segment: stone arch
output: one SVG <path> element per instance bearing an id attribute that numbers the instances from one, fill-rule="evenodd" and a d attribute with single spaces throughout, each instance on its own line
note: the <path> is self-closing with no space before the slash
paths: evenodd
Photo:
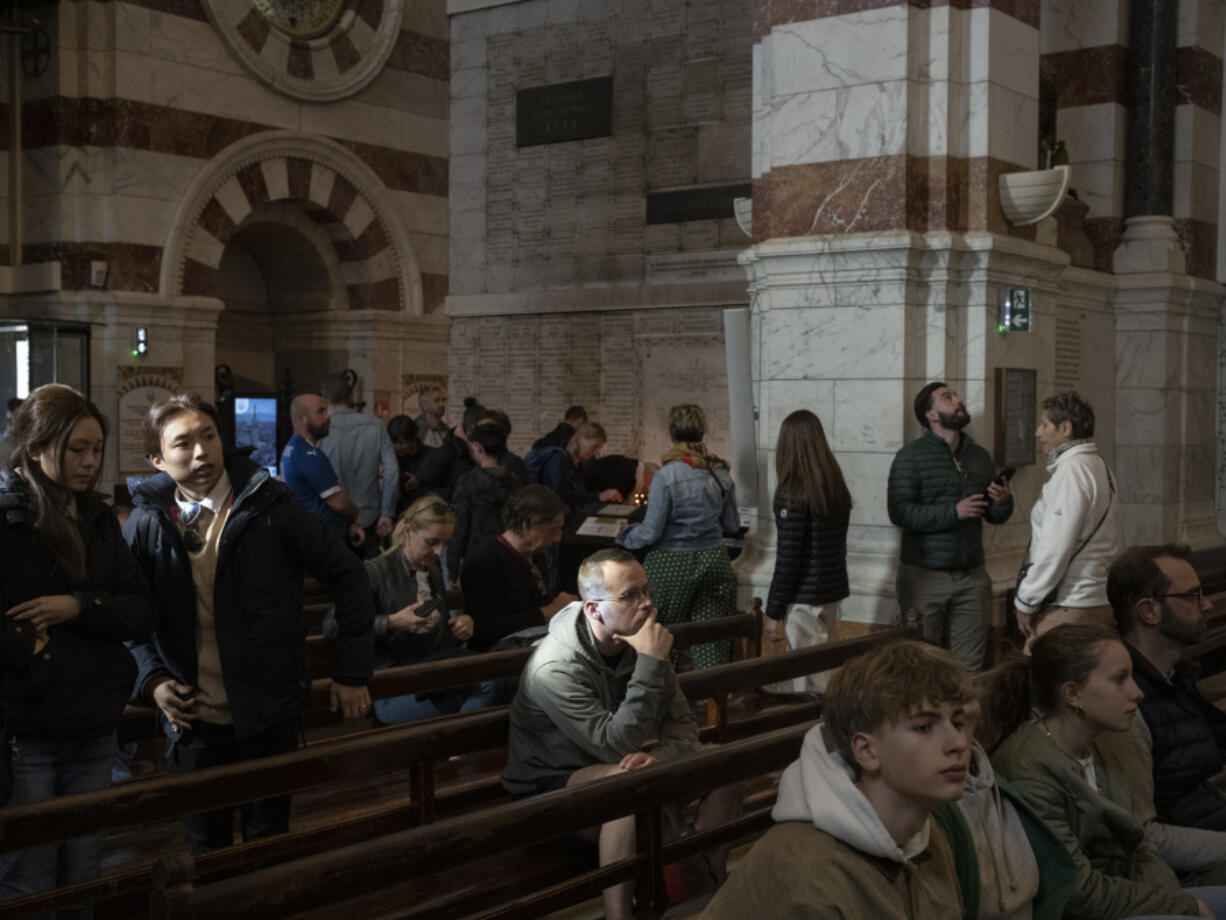
<path id="1" fill-rule="evenodd" d="M 293 202 L 330 241 L 341 276 L 344 298 L 337 297 L 337 308 L 393 310 L 419 316 L 423 310 L 420 270 L 400 215 L 384 204 L 391 195 L 373 170 L 343 146 L 328 139 L 286 131 L 270 131 L 244 138 L 219 153 L 193 182 L 181 202 L 164 254 L 159 288 L 165 297 L 215 297 L 217 272 L 227 241 L 254 211 L 279 202 Z"/>

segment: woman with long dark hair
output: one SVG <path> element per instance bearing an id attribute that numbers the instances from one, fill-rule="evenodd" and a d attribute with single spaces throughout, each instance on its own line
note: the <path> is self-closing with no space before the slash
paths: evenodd
<path id="1" fill-rule="evenodd" d="M 820 419 L 808 410 L 797 410 L 784 418 L 776 447 L 777 485 L 773 502 L 777 539 L 775 566 L 765 611 L 772 634 L 783 624 L 789 649 L 819 645 L 834 637 L 839 615 L 839 602 L 849 595 L 846 555 L 846 544 L 852 500 L 840 467 L 827 442 Z M 795 692 L 824 690 L 823 677 L 808 675 L 776 688 Z"/>
<path id="2" fill-rule="evenodd" d="M 157 623 L 149 589 L 123 539 L 115 516 L 94 491 L 101 473 L 107 426 L 102 414 L 89 399 L 66 385 L 51 384 L 36 389 L 22 405 L 12 424 L 16 442 L 11 471 L 0 471 L 0 605 L 2 611 L 4 723 L 12 745 L 13 806 L 58 796 L 94 791 L 108 786 L 116 748 L 115 727 L 131 694 L 138 669 L 122 641 L 146 638 Z M 0 893 L 9 898 L 92 879 L 100 871 L 97 836 L 0 855 Z M 89 917 L 91 908 L 60 912 L 60 917 Z"/>
<path id="3" fill-rule="evenodd" d="M 1104 733 L 1129 731 L 1142 695 L 1133 679 L 1130 655 L 1115 631 L 1099 623 L 1061 625 L 1035 639 L 1029 658 L 1019 658 L 999 667 L 990 689 L 986 710 L 994 735 L 1004 738 L 991 757 L 994 767 L 1010 781 L 1069 851 L 1076 867 L 1077 884 L 1064 909 L 1065 920 L 1112 920 L 1150 916 L 1201 916 L 1226 920 L 1226 887 L 1183 889 L 1176 874 L 1144 839 L 1144 828 L 1134 812 L 1125 769 L 1110 746 L 1096 743 Z"/>

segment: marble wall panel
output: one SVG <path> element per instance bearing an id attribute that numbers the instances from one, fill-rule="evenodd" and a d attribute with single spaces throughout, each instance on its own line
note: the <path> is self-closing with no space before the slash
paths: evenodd
<path id="1" fill-rule="evenodd" d="M 966 28 L 972 53 L 967 56 L 967 82 L 990 81 L 1019 95 L 1037 96 L 1039 69 L 1039 30 L 990 7 L 982 6 L 965 12 L 968 19 Z"/>
<path id="2" fill-rule="evenodd" d="M 827 428 L 832 424 L 835 412 L 834 392 L 836 383 L 831 380 L 768 380 L 761 383 L 758 407 L 758 447 L 772 451 L 777 441 L 780 427 L 787 414 L 800 409 L 806 409 L 816 414 Z"/>
<path id="3" fill-rule="evenodd" d="M 909 411 L 910 398 L 899 380 L 837 380 L 835 384 L 835 406 L 831 445 L 836 451 L 891 452 L 897 450 Z"/>
<path id="4" fill-rule="evenodd" d="M 1216 171 L 1219 167 L 1219 153 L 1222 125 L 1221 116 L 1197 105 L 1177 105 L 1175 109 L 1175 161 L 1190 161 Z"/>
<path id="5" fill-rule="evenodd" d="M 1044 0 L 1041 4 L 1040 33 L 1040 50 L 1042 54 L 1056 53 L 1083 48 L 1127 43 L 1127 0 L 1100 0 L 1094 3 L 1087 3 L 1082 0 Z"/>
<path id="6" fill-rule="evenodd" d="M 1174 164 L 1173 199 L 1174 217 L 1179 218 L 1190 218 L 1209 224 L 1216 224 L 1218 213 L 1219 174 L 1216 168 L 1206 167 L 1194 162 L 1178 161 Z"/>
<path id="7" fill-rule="evenodd" d="M 881 529 L 892 535 L 897 533 L 888 515 L 887 497 L 888 475 L 896 451 L 873 452 L 838 451 L 837 457 L 853 498 L 851 521 L 854 527 Z M 883 539 L 893 551 L 890 555 L 891 560 L 896 558 L 896 540 L 881 534 L 871 536 L 862 531 L 858 536 L 859 540 L 877 543 Z"/>
<path id="8" fill-rule="evenodd" d="M 1180 47 L 1189 46 L 1198 46 L 1220 56 L 1222 50 L 1223 28 L 1223 6 L 1220 0 L 1180 0 L 1178 7 L 1178 20 L 1177 43 Z"/>
<path id="9" fill-rule="evenodd" d="M 1123 217 L 1123 188 L 1125 165 L 1122 158 L 1116 160 L 1089 162 L 1076 162 L 1071 164 L 1073 176 L 1070 186 L 1077 189 L 1079 199 L 1089 205 L 1089 216 L 1091 220 Z"/>
<path id="10" fill-rule="evenodd" d="M 773 312 L 766 317 L 764 362 L 767 379 L 836 379 L 854 377 L 889 378 L 902 366 L 903 344 L 894 332 L 902 314 L 898 308 L 886 307 L 843 308 L 839 307 Z"/>
<path id="11" fill-rule="evenodd" d="M 770 136 L 771 166 L 857 159 L 905 152 L 908 118 L 906 81 L 895 80 L 778 97 L 774 102 L 768 120 Z"/>
<path id="12" fill-rule="evenodd" d="M 1157 388 L 1131 388 L 1121 393 L 1121 403 L 1115 429 L 1117 450 L 1125 452 L 1139 445 L 1151 445 L 1161 437 L 1172 419 L 1179 417 L 1180 411 L 1181 395 L 1178 390 Z"/>
<path id="13" fill-rule="evenodd" d="M 770 40 L 770 62 L 772 69 L 772 94 L 779 96 L 881 81 L 905 80 L 907 75 L 908 29 L 908 7 L 895 6 L 860 13 L 780 26 L 773 30 Z"/>
<path id="14" fill-rule="evenodd" d="M 1081 185 L 1081 168 L 1083 164 L 1122 162 L 1126 148 L 1127 110 L 1122 106 L 1112 102 L 1086 106 L 1062 107 L 1057 112 L 1057 133 L 1064 141 L 1074 173 L 1073 185 Z M 1176 107 L 1176 136 L 1179 137 L 1182 107 Z M 1183 117 L 1184 129 L 1190 132 L 1192 119 Z M 1100 216 L 1110 213 L 1092 209 L 1091 213 Z"/>

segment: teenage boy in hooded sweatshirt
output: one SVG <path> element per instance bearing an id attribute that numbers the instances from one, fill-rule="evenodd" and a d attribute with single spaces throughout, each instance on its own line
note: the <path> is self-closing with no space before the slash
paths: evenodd
<path id="1" fill-rule="evenodd" d="M 776 825 L 759 841 L 701 915 L 706 920 L 863 920 L 961 920 L 962 904 L 951 848 L 930 818 L 934 807 L 962 796 L 968 744 L 962 732 L 965 704 L 972 696 L 966 672 L 947 651 L 918 642 L 902 640 L 853 659 L 830 679 L 825 698 L 825 722 L 806 734 L 799 757 L 782 775 L 773 815 Z"/>

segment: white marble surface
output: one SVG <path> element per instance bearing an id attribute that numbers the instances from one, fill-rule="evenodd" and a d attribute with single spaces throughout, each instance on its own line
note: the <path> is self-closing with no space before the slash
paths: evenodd
<path id="1" fill-rule="evenodd" d="M 964 12 L 968 19 L 965 29 L 971 53 L 965 56 L 967 82 L 990 81 L 1019 95 L 1037 97 L 1039 70 L 1039 31 L 1009 15 L 987 6 L 978 6 Z"/>
<path id="2" fill-rule="evenodd" d="M 777 97 L 765 121 L 770 133 L 768 141 L 772 167 L 899 154 L 906 152 L 908 84 L 904 79 L 863 84 Z"/>
<path id="3" fill-rule="evenodd" d="M 1219 167 L 1219 155 L 1222 121 L 1220 116 L 1197 105 L 1184 104 L 1175 106 L 1175 161 L 1191 161 L 1216 171 Z"/>
<path id="4" fill-rule="evenodd" d="M 1126 147 L 1127 111 L 1123 106 L 1113 103 L 1099 103 L 1091 105 L 1060 108 L 1057 113 L 1057 129 L 1060 139 L 1064 140 L 1070 161 L 1074 168 L 1074 185 L 1079 187 L 1083 184 L 1084 166 L 1093 163 L 1110 163 L 1123 160 Z M 1185 107 L 1176 107 L 1177 139 L 1181 110 Z M 1090 216 L 1106 216 L 1109 212 L 1094 210 Z"/>
<path id="5" fill-rule="evenodd" d="M 1178 18 L 1177 43 L 1180 47 L 1197 45 L 1219 56 L 1222 54 L 1223 25 L 1223 0 L 1180 0 L 1178 7 Z"/>
<path id="6" fill-rule="evenodd" d="M 902 365 L 903 345 L 896 331 L 903 317 L 900 307 L 833 307 L 789 310 L 769 313 L 765 318 L 763 359 L 768 379 L 835 379 L 851 377 L 889 377 Z"/>
<path id="7" fill-rule="evenodd" d="M 1216 225 L 1218 215 L 1219 193 L 1219 173 L 1216 168 L 1203 166 L 1199 163 L 1177 160 L 1173 167 L 1173 209 L 1175 218 L 1192 218 Z"/>
<path id="8" fill-rule="evenodd" d="M 1127 19 L 1128 0 L 1098 0 L 1090 4 L 1082 0 L 1043 0 L 1041 6 L 1040 53 L 1045 54 L 1113 44 L 1126 45 L 1128 40 Z"/>
<path id="9" fill-rule="evenodd" d="M 776 96 L 862 84 L 906 79 L 908 54 L 908 6 L 892 6 L 881 9 L 777 26 L 771 32 L 772 94 Z"/>

